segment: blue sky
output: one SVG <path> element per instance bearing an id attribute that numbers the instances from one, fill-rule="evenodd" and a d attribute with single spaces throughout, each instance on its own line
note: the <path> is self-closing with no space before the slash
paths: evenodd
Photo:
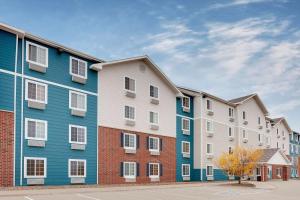
<path id="1" fill-rule="evenodd" d="M 274 117 L 285 116 L 293 129 L 300 131 L 300 125 L 299 121 L 300 109 L 300 0 L 248 0 L 192 1 L 184 0 L 160 1 L 150 0 L 90 1 L 86 0 L 30 1 L 0 0 L 0 21 L 25 30 L 32 33 L 82 51 L 106 60 L 116 59 L 146 54 L 150 56 L 176 84 L 208 92 L 226 99 L 229 99 L 255 92 L 259 94 Z"/>

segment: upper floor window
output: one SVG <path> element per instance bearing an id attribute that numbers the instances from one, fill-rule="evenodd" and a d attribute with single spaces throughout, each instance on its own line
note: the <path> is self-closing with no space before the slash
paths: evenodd
<path id="1" fill-rule="evenodd" d="M 233 147 L 229 146 L 228 149 L 228 153 L 231 154 L 233 153 Z"/>
<path id="2" fill-rule="evenodd" d="M 159 97 L 159 91 L 158 87 L 151 85 L 150 86 L 150 97 L 158 99 Z"/>
<path id="3" fill-rule="evenodd" d="M 25 169 L 24 176 L 26 178 L 45 178 L 46 176 L 46 170 L 47 162 L 46 158 L 29 157 L 25 157 L 24 160 L 24 171 Z"/>
<path id="4" fill-rule="evenodd" d="M 242 133 L 243 139 L 247 139 L 248 137 L 246 130 L 243 130 Z"/>
<path id="5" fill-rule="evenodd" d="M 208 99 L 206 101 L 207 110 L 212 110 L 212 101 Z"/>
<path id="6" fill-rule="evenodd" d="M 233 117 L 232 118 L 234 117 L 234 112 L 233 108 L 229 108 L 229 117 Z"/>
<path id="7" fill-rule="evenodd" d="M 47 140 L 47 122 L 48 121 L 25 118 L 25 137 L 26 139 L 41 140 Z"/>
<path id="8" fill-rule="evenodd" d="M 213 122 L 211 121 L 206 121 L 206 128 L 207 132 L 213 132 Z"/>
<path id="9" fill-rule="evenodd" d="M 135 120 L 135 108 L 131 106 L 125 106 L 125 116 L 124 114 L 125 119 Z"/>
<path id="10" fill-rule="evenodd" d="M 71 143 L 86 144 L 87 138 L 86 140 L 87 135 L 86 131 L 86 127 L 82 126 L 73 125 L 69 125 L 69 142 Z"/>
<path id="11" fill-rule="evenodd" d="M 85 94 L 73 91 L 70 91 L 69 96 L 69 102 L 70 100 L 69 105 L 70 109 L 78 110 L 82 111 L 86 111 L 87 107 L 87 95 Z"/>
<path id="12" fill-rule="evenodd" d="M 269 123 L 270 122 L 266 121 L 266 128 L 269 128 Z"/>
<path id="13" fill-rule="evenodd" d="M 190 164 L 182 164 L 182 175 L 183 177 L 188 176 L 190 176 Z"/>
<path id="14" fill-rule="evenodd" d="M 258 117 L 258 122 L 259 126 L 261 123 L 261 119 L 262 118 Z"/>
<path id="15" fill-rule="evenodd" d="M 150 116 L 150 123 L 152 124 L 156 124 L 156 126 L 159 122 L 159 114 L 156 112 L 149 111 L 151 112 L 149 112 Z"/>
<path id="16" fill-rule="evenodd" d="M 182 141 L 182 153 L 186 154 L 190 154 L 190 142 L 184 141 Z"/>
<path id="17" fill-rule="evenodd" d="M 69 159 L 69 177 L 86 177 L 86 160 L 76 159 Z"/>
<path id="18" fill-rule="evenodd" d="M 73 57 L 70 57 L 70 74 L 74 76 L 77 76 L 84 79 L 87 79 L 87 62 Z"/>
<path id="19" fill-rule="evenodd" d="M 154 151 L 158 152 L 160 149 L 160 139 L 157 137 L 149 137 L 149 145 L 148 143 L 149 147 L 149 151 Z"/>
<path id="20" fill-rule="evenodd" d="M 261 142 L 262 142 L 262 135 L 260 134 L 258 134 L 258 141 Z"/>
<path id="21" fill-rule="evenodd" d="M 186 118 L 182 118 L 182 130 L 186 131 L 190 131 L 190 120 Z"/>
<path id="22" fill-rule="evenodd" d="M 242 116 L 243 116 L 243 120 L 246 120 L 246 113 L 247 112 L 243 111 Z"/>
<path id="23" fill-rule="evenodd" d="M 277 127 L 276 131 L 277 135 L 279 135 L 279 131 Z"/>
<path id="24" fill-rule="evenodd" d="M 284 137 L 285 136 L 285 132 L 283 130 L 282 132 L 282 136 Z"/>
<path id="25" fill-rule="evenodd" d="M 123 176 L 126 178 L 135 178 L 137 174 L 136 171 L 137 171 L 136 162 L 124 162 L 123 165 Z"/>
<path id="26" fill-rule="evenodd" d="M 233 137 L 234 136 L 233 133 L 233 128 L 231 127 L 228 128 L 228 133 L 229 137 Z"/>
<path id="27" fill-rule="evenodd" d="M 28 100 L 40 103 L 47 104 L 47 92 L 48 88 L 46 84 L 44 84 L 37 82 L 29 80 L 26 80 L 25 97 L 26 100 Z"/>
<path id="28" fill-rule="evenodd" d="M 135 80 L 128 77 L 125 77 L 125 90 L 132 91 L 130 92 L 135 92 L 136 90 Z"/>
<path id="29" fill-rule="evenodd" d="M 131 149 L 135 150 L 137 145 L 136 134 L 126 133 L 123 134 L 124 148 L 127 149 Z"/>
<path id="30" fill-rule="evenodd" d="M 182 98 L 182 107 L 189 109 L 190 107 L 190 97 L 185 96 L 183 97 Z"/>
<path id="31" fill-rule="evenodd" d="M 39 65 L 46 68 L 48 67 L 48 48 L 44 47 L 40 45 L 35 44 L 31 42 L 26 42 L 26 61 L 33 64 Z"/>
<path id="32" fill-rule="evenodd" d="M 209 143 L 207 143 L 206 153 L 209 154 L 213 154 L 213 144 Z"/>

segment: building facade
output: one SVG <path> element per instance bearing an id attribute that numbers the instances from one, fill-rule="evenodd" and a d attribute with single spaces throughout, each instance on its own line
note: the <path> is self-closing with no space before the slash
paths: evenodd
<path id="1" fill-rule="evenodd" d="M 290 136 L 290 146 L 289 148 L 292 166 L 291 169 L 291 178 L 299 178 L 300 166 L 300 134 L 297 132 L 293 131 L 293 132 Z"/>
<path id="2" fill-rule="evenodd" d="M 4 177 L 1 182 L 10 186 L 15 185 L 61 185 L 75 183 L 97 184 L 97 101 L 98 97 L 97 82 L 97 71 L 89 68 L 93 65 L 102 61 L 49 41 L 40 38 L 5 25 L 0 25 L 0 82 L 1 99 L 0 104 L 2 125 L 1 129 L 1 137 L 7 138 L 7 159 L 1 159 L 2 173 Z"/>

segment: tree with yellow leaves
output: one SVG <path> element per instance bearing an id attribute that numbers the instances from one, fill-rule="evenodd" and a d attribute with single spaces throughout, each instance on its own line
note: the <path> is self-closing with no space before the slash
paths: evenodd
<path id="1" fill-rule="evenodd" d="M 241 178 L 244 176 L 250 176 L 257 165 L 257 163 L 260 159 L 262 155 L 262 151 L 258 149 L 248 149 L 240 147 L 237 147 L 232 151 L 228 153 L 223 153 L 217 160 L 217 166 L 228 174 L 236 175 L 234 176 L 238 177 L 238 183 L 241 184 Z"/>

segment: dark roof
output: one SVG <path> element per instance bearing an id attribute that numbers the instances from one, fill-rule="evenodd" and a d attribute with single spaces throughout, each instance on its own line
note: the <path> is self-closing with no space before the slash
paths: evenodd
<path id="1" fill-rule="evenodd" d="M 271 119 L 271 123 L 272 121 L 275 125 L 276 124 L 281 120 L 284 118 L 281 117 L 279 118 L 275 118 Z"/>
<path id="2" fill-rule="evenodd" d="M 251 94 L 249 95 L 248 95 L 237 98 L 229 100 L 230 103 L 239 103 L 257 94 Z"/>
<path id="3" fill-rule="evenodd" d="M 275 148 L 271 148 L 269 149 L 262 149 L 263 153 L 263 154 L 260 160 L 258 161 L 261 162 L 268 162 L 276 153 L 279 149 Z"/>

